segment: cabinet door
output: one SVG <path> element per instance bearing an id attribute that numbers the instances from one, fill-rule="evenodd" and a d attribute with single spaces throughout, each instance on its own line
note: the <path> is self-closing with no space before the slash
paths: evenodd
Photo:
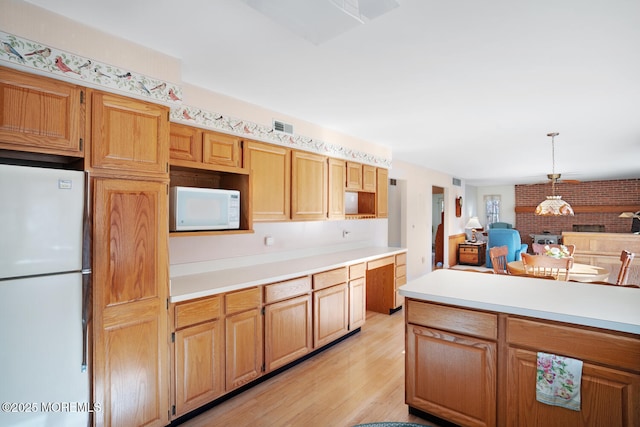
<path id="1" fill-rule="evenodd" d="M 507 396 L 507 426 L 518 427 L 552 425 L 571 427 L 591 426 L 640 426 L 640 375 L 583 362 L 581 385 L 581 411 L 575 411 L 555 406 L 546 405 L 536 400 L 537 352 L 510 347 L 508 360 L 507 387 L 508 391 Z"/>
<path id="2" fill-rule="evenodd" d="M 259 143 L 251 141 L 247 143 L 246 152 L 247 165 L 250 169 L 252 184 L 252 193 L 251 197 L 254 221 L 267 221 L 286 220 L 290 219 L 291 166 L 291 150 L 277 146 Z"/>
<path id="3" fill-rule="evenodd" d="M 376 200 L 376 214 L 378 218 L 384 218 L 388 217 L 388 170 L 380 168 L 377 168 Z"/>
<path id="4" fill-rule="evenodd" d="M 331 342 L 344 335 L 348 332 L 348 289 L 346 283 L 333 286 L 313 292 L 314 300 L 314 348 L 319 348 Z"/>
<path id="5" fill-rule="evenodd" d="M 362 170 L 363 177 L 362 180 L 362 190 L 364 191 L 375 192 L 377 189 L 376 184 L 377 180 L 377 176 L 376 167 L 368 165 L 363 165 Z"/>
<path id="6" fill-rule="evenodd" d="M 65 82 L 32 75 L 0 67 L 0 105 L 2 109 L 0 116 L 0 147 L 37 152 L 77 156 L 82 157 L 82 149 L 80 141 L 83 132 L 85 107 L 81 102 L 82 88 Z"/>
<path id="7" fill-rule="evenodd" d="M 312 350 L 312 318 L 311 295 L 305 295 L 265 306 L 265 367 L 267 372 L 274 370 L 303 356 Z"/>
<path id="8" fill-rule="evenodd" d="M 409 406 L 434 415 L 459 425 L 470 426 L 496 426 L 496 417 L 497 345 L 493 342 L 418 326 L 407 323 L 406 390 L 406 402 Z"/>
<path id="9" fill-rule="evenodd" d="M 170 160 L 172 164 L 182 161 L 193 162 L 197 163 L 202 161 L 202 131 L 194 127 L 171 123 L 170 126 Z"/>
<path id="10" fill-rule="evenodd" d="M 366 286 L 364 277 L 349 281 L 349 330 L 353 330 L 364 325 L 366 318 Z"/>
<path id="11" fill-rule="evenodd" d="M 243 385 L 261 376 L 263 361 L 263 333 L 262 316 L 258 308 L 226 317 L 226 390 L 228 391 Z"/>
<path id="12" fill-rule="evenodd" d="M 164 426 L 168 421 L 169 386 L 168 379 L 168 338 L 167 319 L 168 273 L 167 185 L 158 182 L 106 179 L 94 178 L 93 296 L 94 342 L 94 399 L 102 404 L 102 411 L 94 413 L 97 426 L 129 425 Z"/>
<path id="13" fill-rule="evenodd" d="M 321 155 L 305 152 L 297 151 L 293 151 L 292 156 L 292 174 L 291 217 L 295 220 L 327 219 L 327 168 L 327 158 Z"/>
<path id="14" fill-rule="evenodd" d="M 235 136 L 222 134 L 215 132 L 203 132 L 203 163 L 207 164 L 225 166 L 236 168 L 242 168 L 242 140 Z"/>
<path id="15" fill-rule="evenodd" d="M 168 107 L 111 94 L 96 92 L 92 95 L 92 143 L 91 166 L 95 168 L 110 170 L 116 172 L 123 171 L 143 174 L 162 175 L 168 174 L 169 145 L 169 134 Z"/>
<path id="16" fill-rule="evenodd" d="M 346 189 L 351 190 L 362 190 L 362 164 L 354 162 L 346 162 Z"/>
<path id="17" fill-rule="evenodd" d="M 225 389 L 224 358 L 224 331 L 222 322 L 217 320 L 180 330 L 175 333 L 176 416 L 180 416 L 210 401 L 223 394 Z"/>
<path id="18" fill-rule="evenodd" d="M 328 217 L 331 219 L 345 219 L 345 190 L 344 186 L 345 174 L 345 161 L 331 158 L 328 161 L 329 166 L 328 177 L 328 189 L 329 193 L 328 198 Z"/>
<path id="19" fill-rule="evenodd" d="M 369 262 L 366 274 L 367 291 L 366 298 L 366 309 L 380 313 L 389 314 L 395 307 L 395 268 L 393 258 L 386 257 L 382 259 Z"/>

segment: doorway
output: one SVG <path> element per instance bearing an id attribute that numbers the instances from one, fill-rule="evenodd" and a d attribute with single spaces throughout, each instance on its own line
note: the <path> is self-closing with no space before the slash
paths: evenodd
<path id="1" fill-rule="evenodd" d="M 444 216 L 445 212 L 444 193 L 444 188 L 436 186 L 432 186 L 432 270 L 435 269 L 443 268 L 444 262 Z"/>
<path id="2" fill-rule="evenodd" d="M 406 180 L 389 179 L 388 194 L 388 246 L 395 247 L 406 247 L 405 219 L 404 217 L 406 210 Z"/>

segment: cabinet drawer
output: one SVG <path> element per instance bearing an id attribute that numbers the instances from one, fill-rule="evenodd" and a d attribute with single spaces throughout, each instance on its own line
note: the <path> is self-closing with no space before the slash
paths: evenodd
<path id="1" fill-rule="evenodd" d="M 474 254 L 474 255 L 478 254 L 478 247 L 461 246 L 460 249 L 460 253 L 463 254 Z"/>
<path id="2" fill-rule="evenodd" d="M 403 254 L 397 254 L 396 257 L 396 264 L 399 265 L 405 265 L 406 263 L 406 253 L 401 253 Z"/>
<path id="3" fill-rule="evenodd" d="M 576 326 L 564 326 L 510 317 L 507 320 L 507 342 L 512 346 L 526 347 L 536 351 L 542 351 L 613 366 L 624 369 L 640 372 L 640 338 L 621 334 L 616 336 L 614 332 L 602 332 L 580 328 Z"/>
<path id="4" fill-rule="evenodd" d="M 297 296 L 302 295 L 311 291 L 311 278 L 308 276 L 303 277 L 267 285 L 264 288 L 264 302 L 267 304 Z"/>
<path id="5" fill-rule="evenodd" d="M 365 263 L 358 263 L 360 264 L 356 264 L 349 266 L 349 279 L 352 280 L 358 278 L 364 277 L 366 273 L 366 268 Z"/>
<path id="6" fill-rule="evenodd" d="M 394 264 L 395 260 L 394 256 L 389 256 L 391 257 L 387 257 L 367 262 L 367 270 L 370 270 L 385 266 L 390 264 Z"/>
<path id="7" fill-rule="evenodd" d="M 348 276 L 347 267 L 340 268 L 321 273 L 315 274 L 313 276 L 313 289 L 315 290 L 322 289 L 338 284 L 347 282 Z"/>
<path id="8" fill-rule="evenodd" d="M 401 286 L 405 284 L 406 284 L 407 280 L 406 281 L 406 276 L 402 276 L 400 277 L 396 277 L 395 282 L 395 288 L 396 290 Z"/>
<path id="9" fill-rule="evenodd" d="M 418 325 L 470 335 L 495 340 L 497 339 L 497 314 L 482 312 L 412 300 L 408 300 L 407 307 L 407 322 Z"/>
<path id="10" fill-rule="evenodd" d="M 226 294 L 225 297 L 225 313 L 228 314 L 236 313 L 257 307 L 261 305 L 261 291 L 259 287 L 252 288 Z"/>
<path id="11" fill-rule="evenodd" d="M 461 252 L 459 256 L 459 262 L 461 263 L 470 264 L 474 264 L 478 263 L 478 254 L 476 253 L 467 253 Z"/>
<path id="12" fill-rule="evenodd" d="M 398 277 L 402 277 L 406 276 L 406 265 L 396 265 L 395 276 Z"/>
<path id="13" fill-rule="evenodd" d="M 222 315 L 221 308 L 221 300 L 220 296 L 215 296 L 202 299 L 177 304 L 175 307 L 175 328 L 178 329 L 191 325 L 218 318 Z"/>

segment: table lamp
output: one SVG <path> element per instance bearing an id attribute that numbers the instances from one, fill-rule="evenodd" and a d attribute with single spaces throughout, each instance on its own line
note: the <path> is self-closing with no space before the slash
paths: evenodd
<path id="1" fill-rule="evenodd" d="M 471 242 L 475 243 L 477 239 L 476 236 L 476 230 L 479 229 L 483 228 L 480 222 L 479 221 L 478 217 L 474 216 L 475 217 L 471 217 L 465 227 L 467 229 L 471 229 Z"/>
<path id="2" fill-rule="evenodd" d="M 634 213 L 632 212 L 624 212 L 619 215 L 619 218 L 633 218 L 632 223 L 632 227 L 631 232 L 635 234 L 640 234 L 640 211 Z"/>

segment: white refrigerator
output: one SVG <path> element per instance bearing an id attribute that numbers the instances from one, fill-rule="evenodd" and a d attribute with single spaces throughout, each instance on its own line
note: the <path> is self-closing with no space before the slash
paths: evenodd
<path id="1" fill-rule="evenodd" d="M 85 222 L 85 174 L 80 171 L 0 164 L 0 405 L 0 426 L 33 427 L 87 427 L 90 412 L 97 409 L 90 401 L 86 333 L 90 273 L 89 266 L 83 270 L 83 229 Z M 84 263 L 88 259 L 85 252 Z"/>

